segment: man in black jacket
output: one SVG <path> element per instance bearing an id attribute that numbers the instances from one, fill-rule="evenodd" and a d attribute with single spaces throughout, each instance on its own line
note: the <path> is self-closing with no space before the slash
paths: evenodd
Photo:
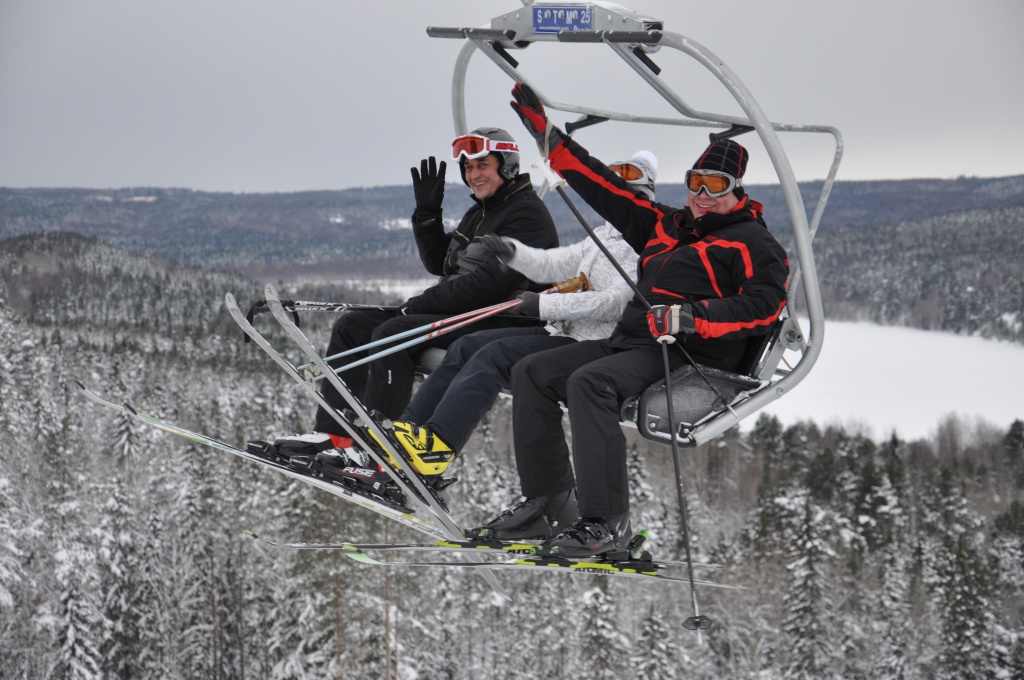
<path id="1" fill-rule="evenodd" d="M 620 404 L 664 376 L 661 342 L 670 341 L 670 364 L 673 370 L 687 361 L 675 347 L 683 346 L 695 362 L 726 370 L 736 370 L 751 337 L 766 334 L 785 306 L 788 261 L 784 250 L 766 228 L 761 205 L 746 195 L 741 185 L 749 154 L 730 138 L 711 143 L 687 174 L 688 205 L 681 209 L 650 201 L 633 193 L 620 177 L 549 123 L 540 100 L 528 85 L 516 84 L 512 105 L 558 172 L 582 198 L 617 229 L 640 256 L 637 285 L 644 299 L 633 296 L 609 340 L 586 341 L 532 355 L 516 364 L 512 373 L 515 450 L 524 501 L 474 532 L 480 537 L 501 538 L 516 536 L 523 526 L 544 525 L 537 521 L 575 486 L 580 517 L 571 527 L 548 539 L 543 548 L 547 553 L 572 557 L 623 549 L 631 537 L 625 439 L 619 424 Z M 562 428 L 561 403 L 567 404 L 572 433 L 572 464 Z"/>
<path id="2" fill-rule="evenodd" d="M 528 173 L 519 173 L 519 147 L 507 131 L 497 128 L 479 128 L 454 140 L 452 158 L 458 160 L 462 179 L 471 189 L 474 203 L 453 232 L 445 233 L 442 216 L 446 163 L 437 164 L 434 157 L 421 161 L 419 170 L 411 168 L 416 205 L 411 222 L 421 260 L 428 272 L 442 278 L 434 285 L 406 301 L 399 311 L 353 310 L 344 313 L 334 325 L 327 350 L 327 357 L 455 315 L 516 298 L 521 292 L 542 290 L 516 271 L 501 266 L 495 258 L 464 257 L 467 247 L 489 236 L 508 236 L 538 248 L 558 247 L 558 235 L 548 209 L 534 190 Z M 345 383 L 367 408 L 377 410 L 390 419 L 398 418 L 411 398 L 416 356 L 427 347 L 446 347 L 466 333 L 512 325 L 535 324 L 539 321 L 507 313 L 487 318 L 342 373 Z M 274 442 L 278 452 L 290 456 L 308 456 L 353 445 L 342 427 L 322 408 L 318 408 L 313 433 L 280 438 Z M 451 452 L 431 451 L 428 445 L 423 453 L 432 454 L 430 464 L 414 460 L 412 465 L 425 474 L 441 474 L 449 461 Z M 322 382 L 321 393 L 329 403 L 343 408 L 345 401 L 327 380 Z M 375 353 L 370 349 L 330 362 L 334 368 Z"/>

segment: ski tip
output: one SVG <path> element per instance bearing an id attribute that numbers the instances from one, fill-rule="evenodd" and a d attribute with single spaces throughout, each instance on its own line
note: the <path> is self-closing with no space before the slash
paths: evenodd
<path id="1" fill-rule="evenodd" d="M 131 414 L 135 416 L 139 416 L 139 413 L 129 402 L 125 401 L 123 403 L 124 408 Z"/>
<path id="2" fill-rule="evenodd" d="M 85 391 L 86 389 L 83 383 L 77 379 L 73 381 L 73 382 L 76 388 L 80 390 L 81 391 Z"/>
<path id="3" fill-rule="evenodd" d="M 646 539 L 650 537 L 649 535 L 649 531 L 646 529 L 641 529 L 637 534 L 638 536 L 642 536 Z"/>
<path id="4" fill-rule="evenodd" d="M 254 539 L 255 539 L 259 540 L 259 536 L 253 531 L 249 529 L 245 529 L 245 534 Z"/>

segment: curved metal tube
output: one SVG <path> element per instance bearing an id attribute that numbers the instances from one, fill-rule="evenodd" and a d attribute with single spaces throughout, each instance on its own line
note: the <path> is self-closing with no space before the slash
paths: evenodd
<path id="1" fill-rule="evenodd" d="M 721 82 L 746 114 L 746 118 L 712 113 L 693 109 L 658 75 L 632 53 L 629 43 L 606 41 L 607 45 L 672 106 L 683 118 L 652 117 L 578 106 L 549 99 L 495 49 L 489 41 L 468 35 L 456 61 L 452 84 L 452 108 L 456 136 L 468 130 L 465 107 L 466 76 L 470 59 L 478 51 L 482 52 L 514 81 L 530 83 L 548 108 L 565 112 L 594 115 L 616 121 L 715 128 L 737 125 L 752 126 L 763 143 L 779 179 L 791 221 L 797 259 L 790 276 L 789 299 L 791 310 L 798 285 L 804 291 L 809 327 L 805 338 L 798 338 L 803 351 L 798 361 L 787 374 L 730 408 L 697 426 L 686 444 L 699 445 L 719 435 L 791 390 L 808 374 L 820 354 L 824 335 L 824 314 L 812 244 L 837 174 L 844 148 L 842 136 L 835 127 L 774 123 L 769 120 L 753 96 L 734 72 L 720 59 L 700 43 L 675 33 L 662 31 L 657 34 L 657 44 L 683 52 L 702 65 Z M 835 152 L 810 222 L 791 166 L 777 132 L 819 133 L 831 135 L 835 142 Z M 537 40 L 553 40 L 553 36 L 532 36 Z"/>

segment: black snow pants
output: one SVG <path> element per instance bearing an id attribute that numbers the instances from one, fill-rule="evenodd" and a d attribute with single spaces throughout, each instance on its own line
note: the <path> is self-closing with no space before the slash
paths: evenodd
<path id="1" fill-rule="evenodd" d="M 355 396 L 369 409 L 376 409 L 388 418 L 397 419 L 410 401 L 415 377 L 416 360 L 422 351 L 431 347 L 446 348 L 458 338 L 475 331 L 508 326 L 537 325 L 538 321 L 514 317 L 497 315 L 488 317 L 341 373 L 340 377 Z M 453 315 L 425 314 L 401 315 L 394 311 L 370 310 L 351 310 L 342 314 L 334 324 L 327 350 L 328 357 L 405 331 L 424 326 Z M 318 407 L 315 418 L 314 431 L 343 435 L 349 434 L 323 407 Z M 409 337 L 327 362 L 335 369 L 393 347 L 413 338 Z M 339 409 L 347 406 L 346 401 L 327 380 L 322 380 L 321 393 L 330 404 Z"/>
<path id="2" fill-rule="evenodd" d="M 512 377 L 515 451 L 522 492 L 525 497 L 549 496 L 576 486 L 580 515 L 588 517 L 607 517 L 629 512 L 629 495 L 625 437 L 620 425 L 620 407 L 623 401 L 664 377 L 662 347 L 655 346 L 624 350 L 615 348 L 609 340 L 584 341 L 534 354 L 520 360 L 513 368 Z M 563 414 L 560 401 L 568 407 L 572 436 L 572 462 L 561 423 Z M 678 353 L 669 351 L 670 365 L 673 371 L 685 362 Z"/>

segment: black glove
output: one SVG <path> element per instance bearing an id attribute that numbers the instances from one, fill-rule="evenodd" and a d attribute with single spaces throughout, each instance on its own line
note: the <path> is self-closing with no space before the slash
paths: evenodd
<path id="1" fill-rule="evenodd" d="M 472 243 L 467 250 L 473 249 L 478 256 L 492 256 L 496 258 L 503 264 L 507 264 L 514 258 L 515 252 L 515 245 L 496 235 L 487 235 Z"/>
<path id="2" fill-rule="evenodd" d="M 546 156 L 549 151 L 557 146 L 564 140 L 564 136 L 558 128 L 550 124 L 543 105 L 539 98 L 529 85 L 522 83 L 516 83 L 512 90 L 514 100 L 510 103 L 513 109 L 519 116 L 527 129 L 534 137 L 540 149 Z"/>
<path id="3" fill-rule="evenodd" d="M 425 223 L 440 218 L 445 186 L 446 164 L 443 160 L 438 168 L 435 157 L 421 160 L 419 172 L 415 167 L 411 168 L 411 172 L 416 205 L 414 216 L 418 222 Z"/>
<path id="4" fill-rule="evenodd" d="M 675 305 L 661 305 L 653 306 L 647 314 L 647 319 L 651 336 L 655 338 L 660 338 L 664 336 L 673 336 L 679 334 L 692 334 L 695 330 L 693 311 L 693 306 L 687 302 Z"/>
<path id="5" fill-rule="evenodd" d="M 526 291 L 528 292 L 521 293 L 518 297 L 522 302 L 509 310 L 505 313 L 511 315 L 536 318 L 540 318 L 539 302 L 540 296 L 538 293 Z"/>
<path id="6" fill-rule="evenodd" d="M 457 262 L 458 274 L 462 275 L 467 274 L 472 274 L 480 270 L 489 270 L 494 268 L 494 256 L 488 251 L 476 240 L 457 254 Z"/>

